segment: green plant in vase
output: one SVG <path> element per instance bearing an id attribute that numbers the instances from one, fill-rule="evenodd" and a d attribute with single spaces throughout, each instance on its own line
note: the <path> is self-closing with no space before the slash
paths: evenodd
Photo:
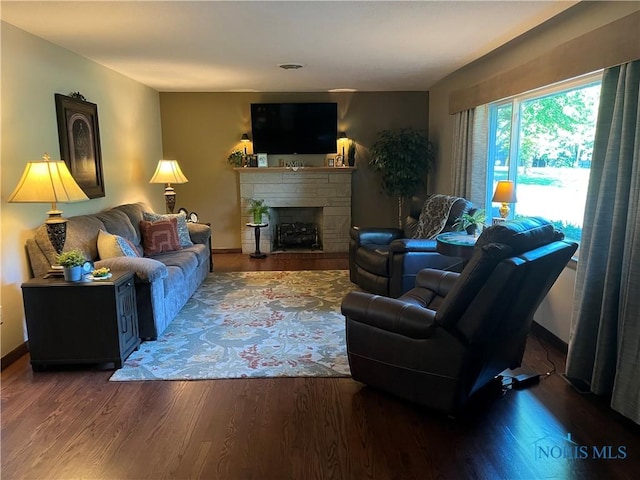
<path id="1" fill-rule="evenodd" d="M 247 212 L 252 216 L 254 224 L 261 224 L 263 215 L 266 215 L 269 219 L 269 206 L 265 205 L 263 199 L 258 200 L 254 199 L 247 199 L 249 206 Z"/>
<path id="2" fill-rule="evenodd" d="M 238 150 L 235 150 L 231 152 L 232 153 L 228 156 L 227 160 L 229 164 L 235 167 L 241 167 L 243 164 L 244 155 L 242 151 Z"/>
<path id="3" fill-rule="evenodd" d="M 86 260 L 84 254 L 78 249 L 73 249 L 56 255 L 56 260 L 61 267 L 62 265 L 65 280 L 70 281 L 79 281 L 82 277 L 82 267 Z"/>
<path id="4" fill-rule="evenodd" d="M 459 217 L 456 220 L 453 225 L 456 230 L 461 231 L 465 230 L 468 234 L 472 235 L 478 233 L 478 229 L 482 227 L 486 220 L 486 214 L 484 209 L 478 209 L 472 213 L 464 213 Z"/>

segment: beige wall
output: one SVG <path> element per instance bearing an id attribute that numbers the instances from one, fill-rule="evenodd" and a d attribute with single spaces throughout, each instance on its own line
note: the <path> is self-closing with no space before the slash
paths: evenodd
<path id="1" fill-rule="evenodd" d="M 430 188 L 441 193 L 448 193 L 452 191 L 451 165 L 453 116 L 449 114 L 450 95 L 473 87 L 506 72 L 517 72 L 520 67 L 556 51 L 562 45 L 640 10 L 638 2 L 582 2 L 557 17 L 479 60 L 464 67 L 436 84 L 430 91 L 430 109 L 429 116 L 430 138 L 438 148 L 437 170 L 431 178 Z M 536 315 L 536 320 L 565 342 L 569 341 L 572 301 L 575 278 L 574 271 L 566 271 L 559 279 Z M 558 60 L 573 63 L 573 70 L 587 74 L 593 63 L 593 56 L 599 53 L 592 48 L 592 40 L 582 52 L 573 50 L 572 57 Z M 600 55 L 606 56 L 607 44 L 601 41 Z M 637 26 L 628 32 L 630 39 L 637 38 Z M 511 81 L 518 82 L 518 77 L 511 77 Z"/>
<path id="2" fill-rule="evenodd" d="M 2 308 L 1 352 L 3 356 L 24 343 L 24 316 L 20 286 L 30 276 L 24 247 L 26 238 L 32 236 L 34 228 L 42 223 L 50 206 L 45 204 L 8 204 L 6 200 L 18 182 L 27 161 L 40 159 L 46 150 L 54 160 L 60 158 L 54 97 L 55 92 L 66 94 L 77 90 L 98 107 L 106 197 L 80 203 L 59 205 L 66 216 L 95 212 L 125 202 L 146 201 L 155 209 L 163 209 L 162 186 L 147 183 L 162 152 L 158 93 L 115 72 L 3 22 L 1 26 L 1 188 L 0 275 L 2 282 L 0 297 Z"/>
<path id="3" fill-rule="evenodd" d="M 378 93 L 360 92 L 349 93 L 160 93 L 164 156 L 178 160 L 190 183 L 175 186 L 177 194 L 177 208 L 182 207 L 198 213 L 200 220 L 213 223 L 213 249 L 236 249 L 241 247 L 240 216 L 240 201 L 238 175 L 227 163 L 227 157 L 234 148 L 243 148 L 239 140 L 243 133 L 251 133 L 250 116 L 250 104 L 262 102 L 338 102 L 338 129 L 345 132 L 358 144 L 357 169 L 352 176 L 352 222 L 357 225 L 380 226 L 395 226 L 397 222 L 397 201 L 380 192 L 380 180 L 368 168 L 368 149 L 375 139 L 375 133 L 381 130 L 410 127 L 427 130 L 429 101 L 427 92 L 384 92 Z M 299 156 L 307 165 L 324 163 L 322 156 Z M 288 159 L 292 157 L 279 155 L 269 159 L 277 167 L 279 158 Z M 247 153 L 253 153 L 251 144 Z"/>

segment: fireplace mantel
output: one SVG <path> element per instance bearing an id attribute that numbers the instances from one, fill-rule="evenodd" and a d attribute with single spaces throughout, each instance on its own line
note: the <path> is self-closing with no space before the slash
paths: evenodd
<path id="1" fill-rule="evenodd" d="M 240 173 L 254 173 L 277 172 L 304 173 L 316 173 L 320 172 L 343 173 L 352 173 L 352 171 L 356 170 L 356 167 L 350 167 L 299 167 L 295 170 L 290 167 L 237 167 L 233 168 Z"/>
<path id="2" fill-rule="evenodd" d="M 249 199 L 262 199 L 271 208 L 297 208 L 318 207 L 322 209 L 322 220 L 321 231 L 323 252 L 348 252 L 349 230 L 351 226 L 351 175 L 356 167 L 301 167 L 296 170 L 284 167 L 238 167 L 233 169 L 239 173 L 241 205 L 242 253 L 251 253 L 255 248 L 255 240 L 252 231 L 244 226 L 252 220 L 247 212 Z M 275 236 L 273 224 L 262 232 L 261 251 L 270 254 Z"/>

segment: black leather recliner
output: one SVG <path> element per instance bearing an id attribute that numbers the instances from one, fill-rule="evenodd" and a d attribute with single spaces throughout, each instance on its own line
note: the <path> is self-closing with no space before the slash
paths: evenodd
<path id="1" fill-rule="evenodd" d="M 436 252 L 436 239 L 416 239 L 412 238 L 418 226 L 418 222 L 422 207 L 426 199 L 422 197 L 413 197 L 410 202 L 410 211 L 405 223 L 404 229 L 394 228 L 368 228 L 352 227 L 350 231 L 349 260 L 350 280 L 362 288 L 370 292 L 395 298 L 414 287 L 417 272 L 425 268 L 460 271 L 462 266 L 463 258 L 444 256 Z M 443 232 L 452 231 L 456 219 L 466 212 L 472 213 L 475 209 L 467 199 L 460 199 L 452 206 Z"/>
<path id="2" fill-rule="evenodd" d="M 342 312 L 346 318 L 347 351 L 352 377 L 356 380 L 425 406 L 451 413 L 459 411 L 473 394 L 506 369 L 520 366 L 534 312 L 576 250 L 576 243 L 563 240 L 563 234 L 554 230 L 552 224 L 540 218 L 531 218 L 492 226 L 484 230 L 476 244 L 472 258 L 461 273 L 447 272 L 430 269 L 422 270 L 418 275 L 415 288 L 396 299 L 352 291 L 343 299 Z"/>

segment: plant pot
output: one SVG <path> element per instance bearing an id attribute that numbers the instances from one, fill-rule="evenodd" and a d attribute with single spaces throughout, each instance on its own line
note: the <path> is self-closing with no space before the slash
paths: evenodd
<path id="1" fill-rule="evenodd" d="M 261 224 L 262 222 L 262 214 L 260 213 L 255 212 L 253 215 L 253 223 L 256 224 Z"/>
<path id="2" fill-rule="evenodd" d="M 63 267 L 64 278 L 66 281 L 75 282 L 82 280 L 82 266 L 74 266 L 72 267 Z"/>
<path id="3" fill-rule="evenodd" d="M 475 235 L 475 234 L 477 230 L 477 225 L 468 225 L 470 226 L 466 227 L 466 231 L 468 235 Z"/>

